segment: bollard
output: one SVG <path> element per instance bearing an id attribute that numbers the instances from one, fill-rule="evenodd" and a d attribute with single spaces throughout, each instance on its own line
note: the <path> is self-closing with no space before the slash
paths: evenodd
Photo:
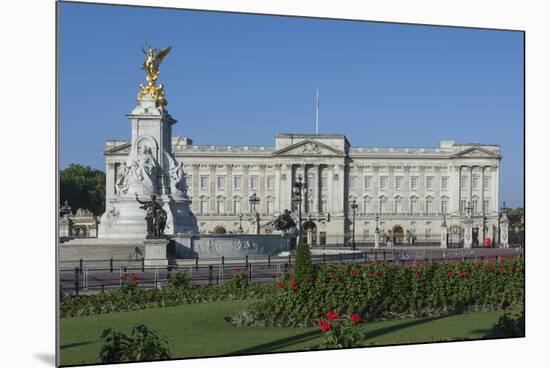
<path id="1" fill-rule="evenodd" d="M 82 257 L 79 261 L 80 274 L 81 273 L 82 275 L 83 267 L 83 260 Z"/>
<path id="2" fill-rule="evenodd" d="M 145 270 L 144 257 L 142 257 L 141 260 L 141 271 L 144 272 Z"/>
<path id="3" fill-rule="evenodd" d="M 208 285 L 212 285 L 213 268 L 213 265 L 209 265 L 208 283 Z"/>
<path id="4" fill-rule="evenodd" d="M 248 256 L 247 254 L 245 257 L 245 268 L 248 269 L 249 265 L 249 261 Z"/>
<path id="5" fill-rule="evenodd" d="M 292 266 L 291 255 L 290 253 L 288 257 L 289 258 L 288 261 L 289 266 Z"/>
<path id="6" fill-rule="evenodd" d="M 253 270 L 252 264 L 249 265 L 249 270 L 248 274 L 249 278 L 249 283 L 252 283 L 252 271 L 253 273 L 252 268 Z"/>
<path id="7" fill-rule="evenodd" d="M 101 292 L 103 295 L 104 291 L 104 285 L 102 282 L 101 287 Z"/>
<path id="8" fill-rule="evenodd" d="M 78 296 L 79 294 L 79 268 L 77 267 L 75 267 L 75 274 L 74 283 L 75 295 Z"/>
<path id="9" fill-rule="evenodd" d="M 383 260 L 386 261 L 386 250 L 383 250 Z"/>
<path id="10" fill-rule="evenodd" d="M 271 257 L 272 256 L 268 255 L 268 268 L 271 268 Z"/>
<path id="11" fill-rule="evenodd" d="M 198 265 L 199 261 L 199 259 L 198 254 L 195 259 L 195 270 L 198 271 L 199 267 Z"/>
<path id="12" fill-rule="evenodd" d="M 322 260 L 323 264 L 326 263 L 326 255 L 324 252 L 322 255 Z"/>
<path id="13" fill-rule="evenodd" d="M 113 270 L 113 258 L 110 258 L 110 271 L 112 274 Z"/>
<path id="14" fill-rule="evenodd" d="M 221 258 L 221 262 L 222 268 L 224 265 L 224 258 L 226 257 L 222 256 Z"/>
<path id="15" fill-rule="evenodd" d="M 284 273 L 288 273 L 288 263 L 285 263 L 284 266 Z"/>

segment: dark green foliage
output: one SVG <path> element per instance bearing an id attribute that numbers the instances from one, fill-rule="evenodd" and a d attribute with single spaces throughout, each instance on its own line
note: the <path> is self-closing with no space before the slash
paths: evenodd
<path id="1" fill-rule="evenodd" d="M 313 276 L 313 268 L 310 249 L 307 244 L 299 243 L 296 248 L 296 254 L 295 265 L 293 271 L 294 275 L 297 280 L 301 280 Z"/>
<path id="2" fill-rule="evenodd" d="M 500 317 L 498 321 L 491 330 L 485 337 L 490 338 L 522 337 L 526 336 L 525 335 L 525 312 L 524 310 L 519 314 L 511 314 L 506 312 Z"/>
<path id="3" fill-rule="evenodd" d="M 166 345 L 167 341 L 158 336 L 144 325 L 137 325 L 132 330 L 130 337 L 120 332 L 114 331 L 110 328 L 105 329 L 100 337 L 104 340 L 100 354 L 100 358 L 103 363 L 146 361 L 162 359 L 170 359 L 170 353 Z"/>
<path id="4" fill-rule="evenodd" d="M 358 313 L 368 320 L 372 320 L 435 316 L 479 310 L 497 310 L 505 300 L 512 306 L 520 305 L 524 299 L 524 283 L 523 262 L 517 258 L 503 261 L 448 263 L 419 263 L 399 267 L 383 262 L 360 264 L 327 264 L 320 268 L 316 276 L 310 280 L 302 281 L 289 276 L 278 284 L 278 292 L 274 295 L 251 305 L 246 312 L 246 319 L 251 325 L 270 326 L 312 326 L 317 318 L 323 315 L 324 311 L 337 308 L 340 313 L 347 315 Z M 236 316 L 231 320 L 240 321 L 240 317 Z"/>
<path id="5" fill-rule="evenodd" d="M 188 273 L 181 271 L 177 271 L 173 273 L 172 273 L 168 281 L 168 285 L 167 286 L 168 288 L 181 289 L 187 289 L 191 287 L 191 279 L 188 274 Z"/>
<path id="6" fill-rule="evenodd" d="M 509 217 L 517 217 L 524 216 L 524 208 L 519 207 L 517 208 L 511 208 L 507 209 L 506 214 Z"/>
<path id="7" fill-rule="evenodd" d="M 275 293 L 276 289 L 274 284 L 252 284 L 247 287 L 234 288 L 229 282 L 223 285 L 183 288 L 167 287 L 159 290 L 134 288 L 133 282 L 122 282 L 121 288 L 101 294 L 76 296 L 72 295 L 62 295 L 60 306 L 60 312 L 61 318 L 79 316 L 102 314 L 114 312 L 130 311 L 151 308 L 156 308 L 188 304 L 226 300 L 240 300 L 266 297 Z"/>
<path id="8" fill-rule="evenodd" d="M 246 269 L 237 269 L 233 275 L 232 276 L 228 285 L 228 287 L 234 290 L 236 290 L 246 288 L 249 286 L 248 274 Z"/>
<path id="9" fill-rule="evenodd" d="M 105 173 L 100 170 L 94 169 L 88 166 L 84 166 L 77 164 L 72 164 L 67 168 L 60 171 L 60 203 L 62 206 L 66 199 L 74 212 L 77 208 L 82 208 L 90 210 L 96 215 L 101 215 L 105 210 Z"/>

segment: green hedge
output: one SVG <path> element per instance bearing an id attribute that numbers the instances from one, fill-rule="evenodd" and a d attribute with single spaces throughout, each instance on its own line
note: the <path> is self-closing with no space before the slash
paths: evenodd
<path id="1" fill-rule="evenodd" d="M 151 289 L 138 289 L 132 281 L 125 281 L 121 287 L 113 291 L 106 292 L 101 294 L 76 296 L 72 295 L 62 295 L 60 305 L 60 312 L 61 318 L 68 317 L 103 314 L 107 313 L 173 306 L 185 304 L 227 300 L 236 300 L 262 298 L 274 294 L 276 290 L 273 283 L 265 284 L 254 284 L 244 287 L 240 285 L 236 287 L 231 283 L 220 285 L 184 288 L 167 287 L 159 290 Z"/>
<path id="2" fill-rule="evenodd" d="M 330 310 L 336 309 L 343 314 L 359 313 L 363 319 L 370 320 L 429 316 L 457 313 L 469 310 L 493 310 L 500 307 L 503 302 L 513 306 L 524 303 L 524 281 L 523 262 L 518 259 L 507 259 L 503 261 L 448 263 L 419 263 L 402 267 L 397 267 L 385 262 L 361 264 L 336 265 L 330 264 L 322 266 L 315 277 L 297 280 L 290 274 L 278 284 L 278 292 L 265 300 L 254 303 L 245 311 L 231 317 L 230 321 L 235 325 L 311 326 L 315 320 Z"/>

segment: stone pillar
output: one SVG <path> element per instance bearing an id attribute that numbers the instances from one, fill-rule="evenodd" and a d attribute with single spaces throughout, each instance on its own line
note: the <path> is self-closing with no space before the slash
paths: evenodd
<path id="1" fill-rule="evenodd" d="M 192 190 L 192 196 L 193 200 L 192 204 L 192 208 L 195 213 L 199 213 L 200 199 L 199 200 L 200 182 L 200 174 L 199 172 L 200 164 L 193 164 L 192 179 L 192 184 L 191 182 Z"/>
<path id="2" fill-rule="evenodd" d="M 374 248 L 378 249 L 379 247 L 380 237 L 380 233 L 379 229 L 377 229 L 375 230 L 374 241 Z"/>
<path id="3" fill-rule="evenodd" d="M 457 211 L 460 217 L 462 214 L 462 212 L 460 210 L 460 204 L 462 200 L 462 165 L 460 165 L 458 169 L 458 196 Z"/>
<path id="4" fill-rule="evenodd" d="M 484 185 L 484 180 L 485 166 L 482 165 L 480 168 L 481 168 L 480 190 L 481 192 L 480 197 L 481 205 L 481 209 L 482 215 L 488 215 L 485 213 L 484 204 L 484 190 L 485 192 Z M 485 233 L 483 229 L 484 235 Z"/>
<path id="5" fill-rule="evenodd" d="M 210 164 L 209 167 L 209 185 L 208 189 L 209 197 L 209 210 L 209 214 L 213 214 L 216 213 L 216 194 L 215 196 L 217 183 L 216 168 L 217 164 Z"/>
<path id="6" fill-rule="evenodd" d="M 257 210 L 259 214 L 263 214 L 267 212 L 266 193 L 265 195 L 266 189 L 266 182 L 267 178 L 265 173 L 266 171 L 266 164 L 263 164 L 259 165 L 259 171 L 260 171 L 258 179 L 258 188 L 260 200 L 259 204 L 257 206 Z"/>
<path id="7" fill-rule="evenodd" d="M 317 213 L 319 212 L 320 194 L 320 165 L 315 163 L 314 167 L 314 171 L 315 179 L 314 178 L 313 208 L 309 210 L 311 211 L 309 212 Z"/>
<path id="8" fill-rule="evenodd" d="M 282 192 L 281 188 L 283 184 L 281 181 L 281 169 L 282 165 L 280 164 L 276 164 L 274 165 L 275 171 L 274 187 L 276 198 L 274 202 L 274 212 L 277 213 L 282 213 L 284 209 L 281 195 L 282 197 Z"/>
<path id="9" fill-rule="evenodd" d="M 311 248 L 313 244 L 312 243 L 313 234 L 311 229 L 308 229 L 307 232 L 307 243 Z"/>
<path id="10" fill-rule="evenodd" d="M 225 167 L 225 186 L 224 190 L 226 194 L 225 205 L 225 213 L 233 213 L 232 200 L 233 194 L 232 196 L 233 190 L 233 182 L 232 171 L 233 165 L 231 164 L 226 164 Z"/>
<path id="11" fill-rule="evenodd" d="M 330 164 L 326 167 L 328 167 L 327 182 L 327 211 L 330 213 L 334 214 L 335 210 L 334 199 L 334 183 L 334 164 Z"/>
<path id="12" fill-rule="evenodd" d="M 338 201 L 337 202 L 337 211 L 340 215 L 344 215 L 346 211 L 345 210 L 345 165 L 343 164 L 339 164 L 338 167 L 338 178 L 339 176 L 338 186 L 336 190 L 337 194 Z"/>
<path id="13" fill-rule="evenodd" d="M 470 205 L 472 205 L 472 201 L 473 183 L 473 166 L 470 166 L 469 169 L 469 181 L 468 196 L 468 200 L 470 203 Z M 473 213 L 473 208 L 472 210 L 472 215 Z"/>
<path id="14" fill-rule="evenodd" d="M 473 222 L 470 220 L 466 220 L 464 223 L 464 248 L 469 250 L 472 246 L 472 226 Z"/>
<path id="15" fill-rule="evenodd" d="M 242 165 L 243 172 L 241 185 L 242 189 L 243 197 L 243 202 L 245 203 L 241 203 L 241 206 L 242 206 L 246 206 L 246 211 L 241 207 L 241 211 L 243 213 L 249 214 L 250 212 L 250 205 L 248 200 L 251 194 L 252 193 L 249 193 L 250 182 L 249 175 L 249 169 L 250 165 Z"/>
<path id="16" fill-rule="evenodd" d="M 500 221 L 500 245 L 498 245 L 502 248 L 508 248 L 509 246 L 508 238 L 509 226 L 509 222 L 507 217 L 504 213 Z"/>
<path id="17" fill-rule="evenodd" d="M 110 206 L 109 205 L 109 200 L 115 197 L 115 185 L 116 175 L 115 171 L 116 165 L 114 162 L 108 162 L 106 165 L 106 185 L 105 189 L 106 205 L 106 210 L 108 210 Z"/>

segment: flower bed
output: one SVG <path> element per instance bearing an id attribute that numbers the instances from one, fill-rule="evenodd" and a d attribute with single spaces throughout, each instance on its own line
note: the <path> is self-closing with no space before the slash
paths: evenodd
<path id="1" fill-rule="evenodd" d="M 173 306 L 184 304 L 207 302 L 225 300 L 236 300 L 262 298 L 274 294 L 276 290 L 275 284 L 254 284 L 248 285 L 243 279 L 242 273 L 234 276 L 236 281 L 222 285 L 207 286 L 185 287 L 186 283 L 184 279 L 181 283 L 184 287 L 168 287 L 158 290 L 137 289 L 138 280 L 131 276 L 123 278 L 121 287 L 113 291 L 100 294 L 74 296 L 62 295 L 60 305 L 60 318 L 69 317 L 91 315 L 125 311 L 139 310 L 143 309 Z"/>
<path id="2" fill-rule="evenodd" d="M 509 258 L 501 261 L 449 263 L 409 263 L 403 267 L 397 267 L 385 262 L 341 265 L 328 264 L 321 267 L 315 275 L 297 280 L 291 275 L 286 275 L 277 286 L 278 290 L 276 294 L 251 305 L 247 310 L 230 318 L 234 325 L 312 326 L 328 310 L 337 308 L 340 313 L 347 315 L 358 313 L 363 319 L 370 320 L 430 316 L 464 312 L 470 310 L 493 310 L 499 308 L 503 301 L 513 306 L 522 304 L 524 299 L 524 282 L 523 261 Z"/>

